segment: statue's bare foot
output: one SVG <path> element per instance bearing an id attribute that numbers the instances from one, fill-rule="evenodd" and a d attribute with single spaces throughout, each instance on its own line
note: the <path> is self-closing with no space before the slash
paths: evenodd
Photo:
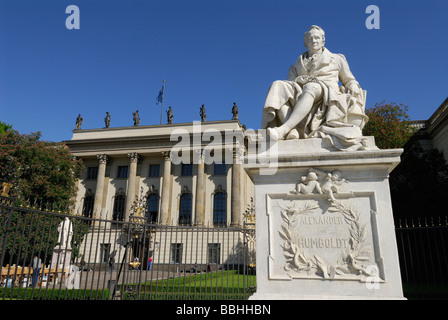
<path id="1" fill-rule="evenodd" d="M 298 129 L 293 129 L 287 134 L 286 139 L 288 140 L 299 139 L 299 134 L 297 130 Z"/>
<path id="2" fill-rule="evenodd" d="M 271 128 L 267 128 L 267 132 L 270 137 L 274 140 L 281 140 L 282 138 L 279 133 L 277 127 L 273 127 Z"/>

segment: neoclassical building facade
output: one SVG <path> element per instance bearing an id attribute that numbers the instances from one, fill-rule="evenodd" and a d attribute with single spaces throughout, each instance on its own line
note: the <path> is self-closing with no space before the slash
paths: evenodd
<path id="1" fill-rule="evenodd" d="M 241 225 L 243 216 L 253 194 L 253 185 L 243 169 L 240 160 L 246 149 L 245 142 L 245 127 L 237 120 L 199 122 L 159 125 L 153 125 L 95 129 L 75 129 L 71 140 L 65 142 L 75 157 L 84 161 L 85 169 L 79 182 L 74 214 L 115 221 L 128 221 L 133 203 L 137 197 L 145 196 L 147 200 L 147 222 L 165 225 L 215 226 L 220 227 Z"/>

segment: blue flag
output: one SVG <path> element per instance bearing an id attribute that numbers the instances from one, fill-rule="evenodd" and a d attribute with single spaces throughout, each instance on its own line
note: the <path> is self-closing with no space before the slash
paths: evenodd
<path id="1" fill-rule="evenodd" d="M 155 104 L 161 103 L 159 102 L 163 103 L 163 99 L 164 85 L 161 90 L 160 90 L 158 95 L 157 98 L 157 103 Z"/>

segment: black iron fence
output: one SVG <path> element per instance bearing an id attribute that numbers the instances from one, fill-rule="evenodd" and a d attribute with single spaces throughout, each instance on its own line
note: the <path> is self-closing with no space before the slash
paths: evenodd
<path id="1" fill-rule="evenodd" d="M 45 211 L 34 208 L 13 207 L 6 203 L 0 205 L 0 264 L 1 268 L 0 299 L 80 299 L 84 300 L 101 299 L 221 299 L 246 299 L 255 291 L 255 249 L 253 224 L 239 228 L 218 228 L 175 226 L 165 226 L 143 223 L 139 220 L 131 218 L 129 222 L 108 221 Z"/>
<path id="2" fill-rule="evenodd" d="M 255 290 L 255 232 L 253 224 L 237 228 L 216 228 L 184 226 L 166 226 L 142 223 L 139 219 L 131 218 L 129 222 L 122 222 L 96 219 L 33 208 L 14 207 L 9 199 L 0 197 L 0 264 L 1 268 L 0 299 L 62 299 L 66 300 L 119 299 L 184 299 L 247 299 Z M 396 221 L 396 232 L 404 294 L 407 299 L 448 299 L 448 219 L 440 218 L 406 219 Z"/>
<path id="3" fill-rule="evenodd" d="M 401 219 L 396 222 L 396 232 L 404 294 L 407 299 L 448 299 L 448 293 L 448 218 L 444 217 L 426 218 Z"/>

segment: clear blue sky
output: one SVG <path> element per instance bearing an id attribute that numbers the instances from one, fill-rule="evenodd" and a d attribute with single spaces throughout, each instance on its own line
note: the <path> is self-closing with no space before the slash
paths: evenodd
<path id="1" fill-rule="evenodd" d="M 21 133 L 41 131 L 45 140 L 59 141 L 71 139 L 77 114 L 84 117 L 83 129 L 103 128 L 106 110 L 112 115 L 111 127 L 132 126 L 132 112 L 139 109 L 142 125 L 160 124 L 161 105 L 156 105 L 156 97 L 165 79 L 165 109 L 172 105 L 175 123 L 199 120 L 199 108 L 203 103 L 206 107 L 208 121 L 230 119 L 233 101 L 239 106 L 241 122 L 251 129 L 258 129 L 261 122 L 261 113 L 268 88 L 273 81 L 286 78 L 289 67 L 304 50 L 303 34 L 312 23 L 321 26 L 326 32 L 326 47 L 332 52 L 345 54 L 354 75 L 367 92 L 367 106 L 384 101 L 408 104 L 411 120 L 426 120 L 448 96 L 448 0 L 415 1 L 411 0 L 343 0 L 339 1 L 263 0 L 119 0 L 0 0 L 0 121 L 10 124 Z M 67 30 L 65 23 L 67 16 L 65 10 L 68 5 L 77 5 L 80 11 L 80 30 Z M 366 29 L 366 6 L 374 4 L 380 8 L 380 30 Z M 164 110 L 162 123 L 166 123 L 166 114 Z"/>

